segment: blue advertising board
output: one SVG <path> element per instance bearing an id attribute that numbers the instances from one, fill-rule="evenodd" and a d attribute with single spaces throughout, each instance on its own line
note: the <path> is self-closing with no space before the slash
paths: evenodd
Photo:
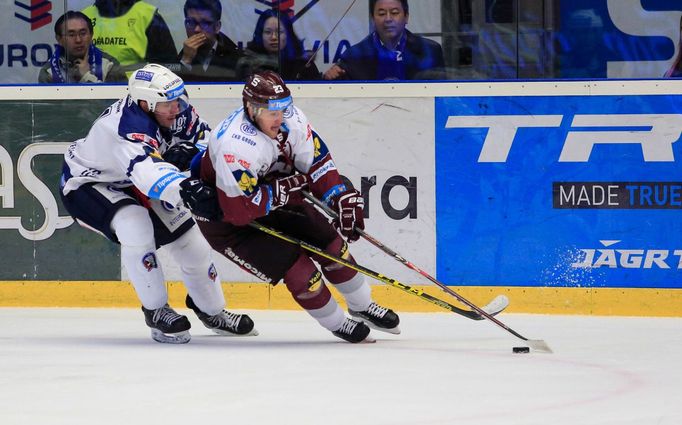
<path id="1" fill-rule="evenodd" d="M 678 142 L 682 130 L 682 95 L 614 96 L 522 96 L 439 98 L 435 99 L 437 253 L 437 273 L 440 280 L 453 285 L 557 286 L 682 288 L 682 168 L 678 165 L 682 154 L 682 143 Z"/>

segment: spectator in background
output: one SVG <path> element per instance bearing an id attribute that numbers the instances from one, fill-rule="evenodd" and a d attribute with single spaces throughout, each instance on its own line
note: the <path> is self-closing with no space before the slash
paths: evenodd
<path id="1" fill-rule="evenodd" d="M 443 78 L 444 63 L 442 47 L 436 42 L 413 34 L 406 29 L 409 17 L 409 6 L 407 0 L 370 0 L 370 16 L 375 29 L 370 35 L 357 44 L 352 46 L 342 54 L 340 60 L 324 73 L 324 78 L 328 80 L 342 79 L 357 80 L 393 80 L 438 79 Z"/>
<path id="2" fill-rule="evenodd" d="M 271 9 L 263 12 L 259 17 L 254 31 L 252 40 L 248 43 L 244 58 L 240 61 L 238 66 L 240 77 L 244 79 L 255 72 L 270 70 L 278 72 L 284 80 L 320 80 L 320 73 L 311 57 L 311 52 L 304 51 L 302 42 L 296 34 L 291 20 L 287 14 Z"/>
<path id="3" fill-rule="evenodd" d="M 84 8 L 83 13 L 91 18 L 94 28 L 94 45 L 117 59 L 127 71 L 138 68 L 140 64 L 151 62 L 158 63 L 172 63 L 177 61 L 177 51 L 169 29 L 166 23 L 159 13 L 156 7 L 140 0 L 95 0 L 94 5 Z"/>
<path id="4" fill-rule="evenodd" d="M 186 0 L 184 7 L 184 24 L 187 36 L 179 56 L 181 66 L 178 70 L 178 74 L 186 81 L 237 81 L 236 65 L 243 53 L 233 41 L 220 31 L 221 27 L 222 6 L 219 0 Z"/>
<path id="5" fill-rule="evenodd" d="M 93 30 L 92 22 L 84 13 L 76 11 L 68 11 L 56 21 L 54 29 L 58 46 L 50 59 L 40 70 L 38 79 L 40 83 L 94 83 L 126 81 L 126 77 L 117 60 L 97 48 L 92 44 Z"/>

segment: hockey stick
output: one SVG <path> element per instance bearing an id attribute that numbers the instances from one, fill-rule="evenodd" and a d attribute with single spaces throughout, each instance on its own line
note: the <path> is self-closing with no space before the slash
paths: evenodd
<path id="1" fill-rule="evenodd" d="M 304 66 L 304 68 L 309 68 L 310 64 L 315 58 L 316 55 L 335 30 L 340 23 L 345 17 L 351 9 L 357 0 L 353 0 L 349 5 L 345 11 L 336 23 L 331 29 L 327 35 L 320 43 L 310 56 L 310 57 Z M 296 77 L 299 78 L 300 76 L 300 71 Z M 297 16 L 298 18 L 298 13 Z"/>
<path id="2" fill-rule="evenodd" d="M 361 229 L 355 229 L 366 240 L 410 269 L 417 272 L 435 284 L 445 292 L 454 297 L 465 304 L 469 305 L 460 299 L 460 296 L 445 285 L 394 251 L 389 248 L 372 236 Z M 327 205 L 308 192 L 303 190 L 304 197 L 318 207 L 323 210 L 326 215 L 333 219 L 337 218 L 338 214 Z M 498 295 L 487 305 L 495 305 L 499 307 L 499 311 L 493 315 L 497 314 L 503 310 L 508 306 L 509 302 L 508 298 L 504 295 Z M 485 316 L 475 311 L 467 310 L 462 310 L 466 312 L 465 317 L 475 320 L 484 320 Z"/>
<path id="3" fill-rule="evenodd" d="M 466 312 L 465 316 L 477 320 L 485 318 L 491 321 L 498 326 L 515 336 L 527 342 L 530 347 L 538 351 L 552 352 L 551 348 L 542 340 L 535 340 L 529 339 L 521 335 L 497 319 L 493 315 L 477 306 L 468 300 L 435 279 L 399 255 L 365 232 L 360 228 L 355 230 L 364 238 L 411 269 L 418 272 L 439 286 L 442 290 L 456 298 L 457 300 L 471 308 L 474 311 L 460 310 Z M 307 191 L 302 191 L 303 195 L 315 205 L 322 209 L 328 215 L 332 218 L 339 217 L 334 211 Z M 500 295 L 493 300 L 489 305 L 494 303 L 503 296 L 508 305 L 508 300 L 506 296 Z"/>
<path id="4" fill-rule="evenodd" d="M 298 245 L 304 249 L 340 264 L 381 282 L 405 291 L 421 298 L 426 301 L 457 314 L 467 317 L 473 312 L 461 309 L 444 301 L 430 295 L 418 289 L 409 286 L 359 265 L 352 263 L 337 256 L 332 255 L 317 247 L 302 240 L 293 237 L 261 224 L 256 221 L 252 221 L 249 225 L 268 234 L 293 244 Z M 498 313 L 499 306 L 492 303 L 485 307 L 490 309 L 489 314 L 493 315 Z"/>

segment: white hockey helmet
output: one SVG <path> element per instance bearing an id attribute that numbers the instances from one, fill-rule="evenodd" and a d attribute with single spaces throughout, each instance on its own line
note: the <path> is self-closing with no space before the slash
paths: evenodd
<path id="1" fill-rule="evenodd" d="M 141 99 L 147 102 L 150 112 L 154 112 L 157 108 L 157 104 L 167 102 L 179 100 L 180 112 L 184 111 L 189 105 L 188 96 L 182 79 L 171 71 L 165 67 L 157 64 L 148 64 L 142 68 L 133 72 L 129 79 L 128 89 L 132 100 L 138 103 Z"/>

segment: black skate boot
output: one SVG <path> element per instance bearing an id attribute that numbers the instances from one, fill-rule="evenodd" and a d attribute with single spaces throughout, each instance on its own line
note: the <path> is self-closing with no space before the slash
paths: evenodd
<path id="1" fill-rule="evenodd" d="M 153 310 L 149 310 L 142 306 L 142 310 L 144 314 L 146 323 L 151 329 L 151 335 L 154 340 L 161 343 L 183 344 L 189 342 L 191 338 L 189 331 L 191 325 L 186 316 L 178 314 L 167 304 L 160 308 Z"/>
<path id="2" fill-rule="evenodd" d="M 191 297 L 187 294 L 186 301 L 186 306 L 194 311 L 198 317 L 206 327 L 212 330 L 215 334 L 226 336 L 258 336 L 258 331 L 254 329 L 254 323 L 248 315 L 244 314 L 237 314 L 224 310 L 216 315 L 210 316 L 202 311 L 196 306 Z"/>
<path id="3" fill-rule="evenodd" d="M 368 337 L 370 331 L 369 327 L 362 322 L 346 317 L 340 328 L 336 331 L 332 331 L 333 335 L 352 343 L 358 343 L 363 341 L 370 342 L 374 342 L 373 339 Z"/>
<path id="4" fill-rule="evenodd" d="M 361 320 L 374 329 L 394 334 L 400 334 L 399 323 L 399 316 L 390 309 L 380 306 L 374 302 L 372 302 L 367 310 L 363 311 L 356 311 L 349 309 L 349 314 L 352 316 Z"/>

